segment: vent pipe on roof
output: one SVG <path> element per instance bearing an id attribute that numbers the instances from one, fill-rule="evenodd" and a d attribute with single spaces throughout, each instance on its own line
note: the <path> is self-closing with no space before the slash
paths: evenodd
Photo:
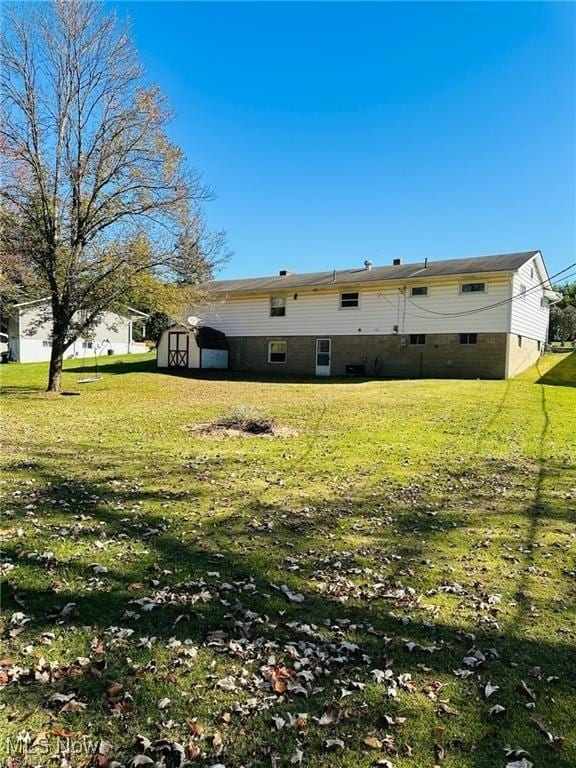
<path id="1" fill-rule="evenodd" d="M 287 276 L 293 274 L 293 273 L 287 270 L 284 269 L 279 271 L 279 276 Z"/>
<path id="2" fill-rule="evenodd" d="M 367 259 L 367 260 L 364 261 L 364 266 L 367 271 L 371 270 L 373 266 L 373 262 L 372 261 Z"/>
<path id="3" fill-rule="evenodd" d="M 425 260 L 424 264 L 424 268 L 427 268 L 428 257 L 426 257 Z"/>
<path id="4" fill-rule="evenodd" d="M 393 261 L 393 266 L 398 266 L 403 265 L 404 261 L 400 258 L 395 258 Z"/>

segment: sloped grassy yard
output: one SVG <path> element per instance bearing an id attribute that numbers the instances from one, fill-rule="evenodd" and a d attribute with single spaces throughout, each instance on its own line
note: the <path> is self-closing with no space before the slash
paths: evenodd
<path id="1" fill-rule="evenodd" d="M 107 766 L 114 763 L 208 766 L 364 766 L 492 768 L 509 765 L 567 768 L 576 765 L 576 440 L 576 356 L 551 355 L 516 381 L 340 381 L 280 382 L 223 377 L 188 378 L 157 372 L 151 357 L 106 361 L 101 382 L 78 385 L 84 374 L 71 363 L 63 381 L 70 396 L 46 395 L 44 365 L 3 365 L 3 584 L 1 750 L 9 765 Z M 294 437 L 207 439 L 189 428 L 218 417 L 237 404 L 256 406 L 293 430 Z"/>

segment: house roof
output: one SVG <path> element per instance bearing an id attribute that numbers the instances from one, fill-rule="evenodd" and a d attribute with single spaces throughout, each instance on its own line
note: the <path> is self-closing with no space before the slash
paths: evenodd
<path id="1" fill-rule="evenodd" d="M 12 305 L 15 308 L 19 308 L 33 305 L 38 304 L 46 303 L 50 301 L 50 297 L 41 297 L 43 298 L 16 303 Z M 115 313 L 118 314 L 127 314 L 134 315 L 139 317 L 148 318 L 149 314 L 128 306 L 125 313 Z"/>
<path id="2" fill-rule="evenodd" d="M 220 293 L 234 293 L 278 290 L 279 291 L 305 287 L 336 286 L 414 279 L 423 281 L 429 278 L 458 275 L 515 271 L 526 262 L 541 252 L 534 251 L 459 259 L 422 262 L 389 266 L 375 266 L 370 269 L 363 268 L 299 274 L 290 274 L 256 278 L 214 281 L 206 286 L 209 290 Z"/>

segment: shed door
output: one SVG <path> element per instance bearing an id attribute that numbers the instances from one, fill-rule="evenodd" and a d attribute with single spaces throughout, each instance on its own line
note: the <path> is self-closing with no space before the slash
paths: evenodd
<path id="1" fill-rule="evenodd" d="M 185 332 L 169 332 L 168 363 L 168 367 L 181 368 L 188 368 L 189 343 L 189 335 Z"/>

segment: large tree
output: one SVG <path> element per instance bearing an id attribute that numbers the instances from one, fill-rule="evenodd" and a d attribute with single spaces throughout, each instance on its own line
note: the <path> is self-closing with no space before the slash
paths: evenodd
<path id="1" fill-rule="evenodd" d="M 223 252 L 223 235 L 207 232 L 201 204 L 211 196 L 198 172 L 188 167 L 179 148 L 168 139 L 165 129 L 173 114 L 159 90 L 147 84 L 126 27 L 93 0 L 54 0 L 50 3 L 13 5 L 6 8 L 1 43 L 0 82 L 3 110 L 0 120 L 0 148 L 3 182 L 0 194 L 0 224 L 2 255 L 1 282 L 17 295 L 50 297 L 52 324 L 52 345 L 48 389 L 59 392 L 64 352 L 77 338 L 91 329 L 104 309 L 119 306 L 143 286 L 176 283 L 181 298 L 189 287 L 207 278 Z"/>

